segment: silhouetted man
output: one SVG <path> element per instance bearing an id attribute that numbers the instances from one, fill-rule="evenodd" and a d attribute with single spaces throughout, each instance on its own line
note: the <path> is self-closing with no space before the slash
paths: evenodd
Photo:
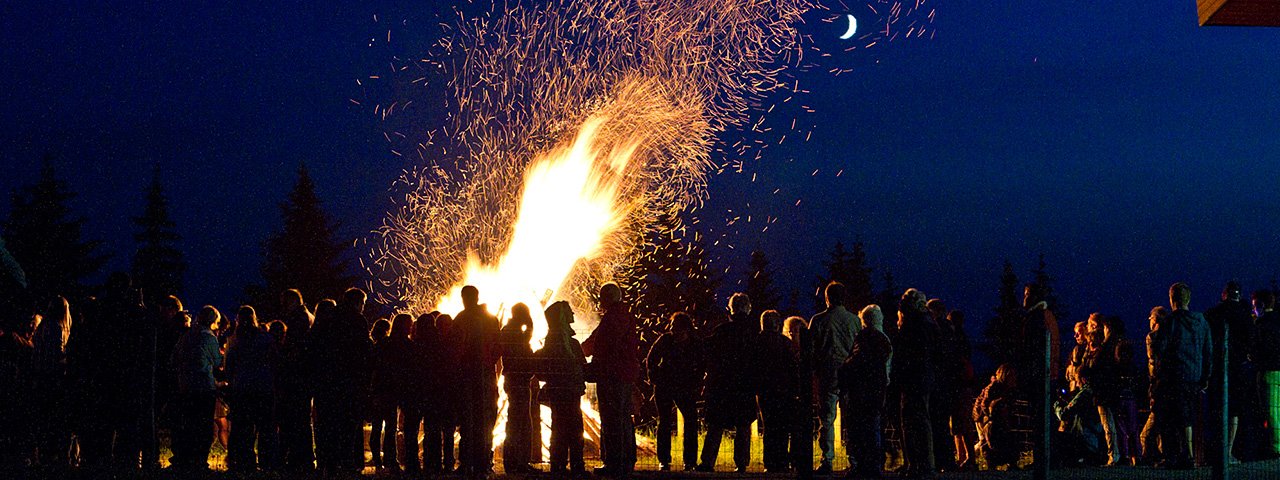
<path id="1" fill-rule="evenodd" d="M 1258 317 L 1256 322 L 1258 346 L 1253 352 L 1251 357 L 1258 371 L 1264 416 L 1268 427 L 1266 441 L 1268 447 L 1266 453 L 1272 457 L 1280 456 L 1280 348 L 1276 348 L 1280 343 L 1280 313 L 1274 309 L 1275 299 L 1274 293 L 1269 290 L 1259 290 L 1253 294 L 1253 304 Z"/>
<path id="2" fill-rule="evenodd" d="M 760 425 L 763 435 L 763 461 L 767 473 L 783 473 L 789 471 L 791 460 L 788 456 L 789 435 L 793 424 L 798 402 L 795 394 L 801 381 L 797 359 L 792 353 L 792 342 L 781 333 L 781 316 L 775 309 L 761 313 L 757 353 L 759 364 L 760 387 L 758 391 L 758 402 L 760 413 Z"/>
<path id="3" fill-rule="evenodd" d="M 898 387 L 901 429 L 904 458 L 903 475 L 910 477 L 930 477 L 935 470 L 932 428 L 930 420 L 929 399 L 934 379 L 932 349 L 936 341 L 934 329 L 925 310 L 925 296 L 917 290 L 909 289 L 903 296 L 899 305 L 898 335 L 893 341 L 894 353 L 890 380 Z"/>
<path id="4" fill-rule="evenodd" d="M 278 430 L 276 426 L 274 392 L 277 373 L 278 351 L 273 337 L 260 327 L 256 313 L 251 306 L 242 306 L 238 313 L 237 327 L 226 351 L 226 365 L 224 371 L 229 393 L 228 401 L 230 429 L 227 462 L 228 470 L 239 472 L 252 472 L 259 468 L 269 470 L 277 467 Z"/>
<path id="5" fill-rule="evenodd" d="M 334 309 L 333 314 L 323 322 L 317 321 L 311 335 L 309 349 L 315 371 L 323 373 L 315 376 L 316 443 L 319 465 L 331 473 L 359 473 L 363 467 L 363 432 L 362 409 L 369 383 L 369 368 L 372 345 L 363 312 L 367 296 L 359 288 L 350 288 L 344 294 L 342 300 Z"/>
<path id="6" fill-rule="evenodd" d="M 1197 406 L 1212 371 L 1212 339 L 1208 324 L 1203 315 L 1189 309 L 1191 290 L 1185 283 L 1176 283 L 1168 290 L 1172 309 L 1159 339 L 1160 343 L 1154 346 L 1160 359 L 1153 376 L 1153 412 L 1161 430 L 1163 467 L 1177 469 L 1193 468 L 1192 427 Z"/>
<path id="7" fill-rule="evenodd" d="M 668 471 L 672 462 L 671 449 L 671 437 L 676 429 L 676 410 L 684 417 L 686 426 L 683 433 L 683 462 L 685 471 L 692 471 L 697 465 L 699 422 L 697 407 L 702 384 L 704 354 L 702 341 L 695 336 L 692 317 L 682 311 L 672 315 L 666 331 L 654 344 L 646 360 L 649 379 L 654 389 L 654 398 L 659 418 L 657 438 L 657 449 L 660 470 Z"/>
<path id="8" fill-rule="evenodd" d="M 281 456 L 286 469 L 306 471 L 314 469 L 313 434 L 311 421 L 312 381 L 306 357 L 307 345 L 314 316 L 305 304 L 301 293 L 293 288 L 280 293 L 282 320 L 286 327 L 285 341 L 281 353 L 281 371 L 279 376 L 278 417 L 280 432 Z"/>
<path id="9" fill-rule="evenodd" d="M 819 416 L 821 421 L 819 432 L 819 444 L 822 451 L 822 459 L 818 471 L 821 475 L 830 473 L 835 454 L 835 423 L 838 408 L 847 410 L 847 402 L 839 387 L 838 370 L 850 354 L 854 339 L 860 328 L 858 321 L 844 306 L 846 288 L 843 284 L 833 281 L 827 285 L 824 291 L 827 309 L 813 317 L 810 322 L 809 331 L 812 337 L 814 352 L 814 372 L 817 380 Z M 853 462 L 852 453 L 847 451 L 851 463 Z"/>
<path id="10" fill-rule="evenodd" d="M 937 373 L 930 397 L 930 409 L 936 467 L 940 470 L 949 471 L 955 469 L 956 455 L 953 439 L 951 435 L 950 418 L 957 400 L 956 379 L 951 370 L 956 363 L 953 345 L 953 329 L 947 318 L 948 309 L 941 299 L 935 298 L 927 301 L 926 306 L 930 321 L 934 326 L 937 335 L 932 354 L 933 369 Z"/>
<path id="11" fill-rule="evenodd" d="M 730 321 L 716 327 L 707 341 L 707 374 L 705 383 L 707 432 L 702 450 L 699 471 L 709 472 L 714 470 L 722 437 L 727 429 L 734 429 L 734 461 L 737 473 L 745 472 L 749 465 L 752 439 L 751 426 L 757 415 L 754 396 L 759 386 L 757 355 L 759 324 L 750 318 L 751 308 L 750 298 L 745 293 L 735 293 L 729 300 Z"/>
<path id="12" fill-rule="evenodd" d="M 600 323 L 582 346 L 585 355 L 592 357 L 591 370 L 597 385 L 597 394 L 600 406 L 602 458 L 604 465 L 596 470 L 596 474 L 611 475 L 625 475 L 633 471 L 636 460 L 634 426 L 631 416 L 631 397 L 635 382 L 639 377 L 639 337 L 636 320 L 622 300 L 622 289 L 614 283 L 604 283 L 599 292 L 601 315 Z"/>
<path id="13" fill-rule="evenodd" d="M 464 309 L 456 315 L 454 326 L 459 337 L 460 353 L 458 369 L 461 383 L 455 387 L 461 389 L 461 465 L 465 473 L 473 475 L 488 475 L 492 468 L 492 434 L 497 414 L 497 366 L 498 356 L 497 343 L 500 326 L 496 317 L 488 312 L 485 306 L 479 303 L 479 292 L 475 286 L 465 286 L 461 291 Z"/>
<path id="14" fill-rule="evenodd" d="M 1242 301 L 1242 289 L 1238 282 L 1229 281 L 1223 289 L 1221 302 L 1204 313 L 1205 317 L 1209 324 L 1213 338 L 1221 339 L 1224 327 L 1229 327 L 1227 368 L 1228 388 L 1227 408 L 1230 422 L 1227 449 L 1232 464 L 1239 463 L 1234 456 L 1233 449 L 1241 416 L 1246 414 L 1253 401 L 1256 390 L 1256 376 L 1248 359 L 1252 347 L 1254 323 L 1253 314 L 1249 305 Z M 1218 342 L 1214 342 L 1215 353 L 1213 358 L 1217 357 Z M 1214 371 L 1214 377 L 1220 376 L 1223 372 Z"/>

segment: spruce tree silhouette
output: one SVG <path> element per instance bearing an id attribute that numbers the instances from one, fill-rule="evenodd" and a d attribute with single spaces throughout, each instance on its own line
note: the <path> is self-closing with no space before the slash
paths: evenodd
<path id="1" fill-rule="evenodd" d="M 1000 278 L 999 294 L 1000 304 L 995 309 L 996 317 L 985 326 L 985 336 L 987 340 L 983 349 L 998 365 L 1012 361 L 1012 354 L 1020 339 L 1016 338 L 1018 330 L 1017 325 L 1022 319 L 1022 288 L 1011 261 L 1005 260 Z"/>
<path id="2" fill-rule="evenodd" d="M 324 212 L 314 184 L 305 165 L 299 167 L 297 181 L 287 200 L 280 205 L 283 223 L 282 228 L 267 240 L 262 273 L 265 283 L 261 291 L 250 295 L 270 313 L 277 302 L 273 301 L 284 289 L 297 288 L 308 303 L 321 298 L 339 298 L 346 289 L 352 287 L 354 279 L 350 274 L 349 261 L 346 257 L 348 242 L 335 239 L 337 224 Z"/>
<path id="3" fill-rule="evenodd" d="M 641 325 L 644 348 L 663 331 L 671 314 L 682 311 L 693 315 L 697 322 L 709 321 L 718 311 L 714 299 L 719 280 L 710 269 L 705 248 L 699 235 L 683 228 L 678 217 L 663 214 L 645 234 L 645 241 L 640 254 L 642 260 L 623 274 L 625 284 L 634 286 L 632 308 Z"/>
<path id="4" fill-rule="evenodd" d="M 826 263 L 827 271 L 827 278 L 817 278 L 815 289 L 814 306 L 816 312 L 826 309 L 825 300 L 822 296 L 823 288 L 831 281 L 838 281 L 846 286 L 846 296 L 844 305 L 851 311 L 857 311 L 876 300 L 871 279 L 872 270 L 867 264 L 866 254 L 864 244 L 860 241 L 854 243 L 852 250 L 848 250 L 842 242 L 837 241 L 830 252 Z"/>
<path id="5" fill-rule="evenodd" d="M 747 272 L 746 285 L 744 291 L 751 299 L 753 311 L 760 312 L 778 308 L 780 297 L 773 282 L 773 271 L 764 252 L 759 250 L 753 250 L 750 255 Z"/>
<path id="6" fill-rule="evenodd" d="M 151 183 L 146 193 L 144 210 L 141 215 L 133 218 L 133 222 L 137 230 L 135 236 L 138 246 L 134 254 L 131 267 L 134 285 L 141 289 L 147 301 L 151 302 L 164 297 L 181 293 L 183 286 L 183 276 L 187 267 L 183 253 L 178 247 L 181 237 L 175 230 L 175 224 L 170 215 L 168 198 L 164 191 L 160 176 L 160 169 L 157 164 L 154 169 Z"/>
<path id="7" fill-rule="evenodd" d="M 86 281 L 102 267 L 108 257 L 97 252 L 100 242 L 83 239 L 84 217 L 73 215 L 70 203 L 77 196 L 56 174 L 53 155 L 45 154 L 39 177 L 34 184 L 24 187 L 13 194 L 10 215 L 4 225 L 4 235 L 10 252 L 24 270 L 32 298 L 45 298 L 51 295 L 62 295 L 75 300 L 88 294 Z"/>

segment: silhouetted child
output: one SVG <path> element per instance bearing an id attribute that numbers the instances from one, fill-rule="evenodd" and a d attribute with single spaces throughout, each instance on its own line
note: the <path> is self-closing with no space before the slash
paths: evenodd
<path id="1" fill-rule="evenodd" d="M 573 312 L 567 302 L 560 301 L 554 303 L 544 311 L 549 328 L 542 347 L 534 355 L 537 363 L 536 378 L 546 383 L 539 393 L 539 402 L 550 407 L 552 415 L 550 457 L 550 473 L 563 473 L 567 465 L 573 473 L 585 473 L 583 454 L 583 421 L 580 402 L 585 390 L 584 368 L 587 363 L 580 344 L 573 336 L 573 331 L 569 326 L 573 321 Z"/>

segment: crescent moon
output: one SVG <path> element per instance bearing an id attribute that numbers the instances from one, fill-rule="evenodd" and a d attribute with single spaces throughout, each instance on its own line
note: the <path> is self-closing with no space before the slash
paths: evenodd
<path id="1" fill-rule="evenodd" d="M 847 16 L 849 23 L 848 30 L 838 38 L 845 40 L 852 38 L 855 34 L 857 30 L 857 19 L 852 15 L 850 14 L 845 16 Z"/>

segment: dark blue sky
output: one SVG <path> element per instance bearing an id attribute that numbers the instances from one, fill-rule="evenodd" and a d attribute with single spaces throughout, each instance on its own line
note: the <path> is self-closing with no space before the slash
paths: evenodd
<path id="1" fill-rule="evenodd" d="M 1280 236 L 1280 29 L 1197 28 L 1194 1 L 1150 2 L 938 2 L 934 39 L 891 43 L 866 51 L 839 53 L 798 77 L 809 92 L 792 105 L 808 105 L 813 114 L 782 107 L 771 117 L 774 125 L 814 131 L 808 143 L 795 134 L 738 173 L 713 178 L 699 227 L 737 248 L 719 248 L 717 263 L 735 267 L 725 278 L 733 284 L 752 247 L 770 252 L 782 282 L 806 292 L 834 240 L 864 240 L 875 265 L 893 270 L 901 286 L 914 285 L 980 317 L 991 311 L 1001 262 L 1010 258 L 1024 276 L 1043 252 L 1074 320 L 1095 309 L 1123 315 L 1136 326 L 1174 280 L 1190 281 L 1198 307 L 1207 307 L 1223 281 L 1236 276 L 1249 288 L 1267 284 L 1280 270 L 1274 251 Z M 347 100 L 365 94 L 355 81 L 384 71 L 394 55 L 421 55 L 446 8 L 427 1 L 321 5 L 310 2 L 201 2 L 178 4 L 43 2 L 23 1 L 0 4 L 0 160 L 7 166 L 0 192 L 33 181 L 41 152 L 54 152 L 64 175 L 81 195 L 75 207 L 91 218 L 88 232 L 115 252 L 114 267 L 125 267 L 132 248 L 129 217 L 137 213 L 152 164 L 161 164 L 190 263 L 187 301 L 231 307 L 243 285 L 257 279 L 261 241 L 280 223 L 276 204 L 289 189 L 300 161 L 311 167 L 327 206 L 353 237 L 374 227 L 387 206 L 388 187 L 405 164 L 387 150 L 377 118 Z M 807 27 L 821 47 L 838 52 L 837 27 L 815 23 Z M 854 69 L 837 77 L 825 70 L 837 66 Z M 779 217 L 763 234 L 762 217 Z"/>

